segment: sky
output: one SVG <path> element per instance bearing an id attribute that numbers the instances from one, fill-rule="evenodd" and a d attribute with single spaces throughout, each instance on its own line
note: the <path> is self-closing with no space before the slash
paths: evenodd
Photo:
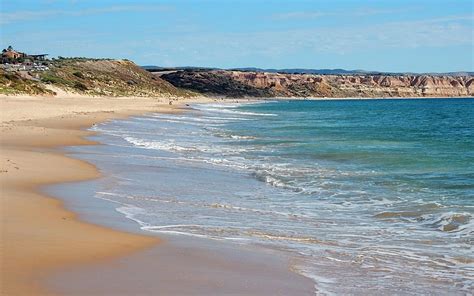
<path id="1" fill-rule="evenodd" d="M 104 58 L 127 58 L 141 65 L 218 67 L 222 68 L 249 67 L 269 68 L 358 69 L 393 72 L 429 72 L 474 71 L 474 0 L 373 0 L 315 0 L 311 1 L 295 0 L 280 1 L 276 0 L 176 0 L 172 1 L 118 0 L 0 0 L 0 46 L 4 48 L 10 45 L 21 51 L 29 53 L 47 53 L 53 56 L 78 56 Z"/>

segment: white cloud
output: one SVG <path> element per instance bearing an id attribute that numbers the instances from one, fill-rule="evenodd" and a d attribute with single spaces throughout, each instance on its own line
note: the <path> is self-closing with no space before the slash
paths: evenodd
<path id="1" fill-rule="evenodd" d="M 272 14 L 271 18 L 275 20 L 297 20 L 316 19 L 324 17 L 363 17 L 376 15 L 387 14 L 399 13 L 416 10 L 416 7 L 397 9 L 380 9 L 368 7 L 360 7 L 362 8 L 355 9 L 351 11 L 344 10 L 338 11 L 296 11 L 284 13 Z"/>
<path id="2" fill-rule="evenodd" d="M 105 14 L 123 12 L 157 11 L 163 11 L 168 10 L 172 7 L 161 5 L 117 5 L 115 6 L 111 6 L 99 8 L 76 10 L 55 10 L 33 11 L 0 12 L 0 24 L 4 25 L 17 22 L 37 20 L 59 16 L 65 16 L 76 17 L 97 14 Z"/>
<path id="3" fill-rule="evenodd" d="M 356 56 L 361 54 L 368 55 L 372 52 L 380 58 L 385 50 L 394 54 L 399 50 L 406 52 L 412 49 L 426 48 L 430 54 L 430 48 L 453 48 L 461 46 L 473 47 L 473 15 L 454 15 L 413 21 L 388 22 L 372 25 L 317 27 L 287 30 L 235 32 L 210 31 L 205 28 L 193 27 L 188 28 L 188 23 L 173 22 L 166 28 L 153 28 L 139 35 L 117 35 L 111 32 L 98 30 L 94 34 L 105 34 L 105 36 L 85 34 L 81 31 L 75 32 L 57 32 L 53 34 L 37 31 L 33 33 L 26 31 L 21 34 L 16 32 L 10 43 L 24 46 L 26 50 L 34 50 L 40 43 L 47 52 L 66 56 L 71 55 L 102 56 L 130 58 L 140 63 L 168 65 L 228 65 L 237 66 L 248 61 L 260 61 L 269 65 L 277 64 L 281 61 L 299 60 L 310 65 L 323 56 L 330 56 L 337 60 L 339 56 Z M 388 63 L 396 63 L 400 56 L 388 56 Z M 466 56 L 466 67 L 473 67 Z M 182 24 L 182 28 L 177 29 L 177 24 Z M 109 41 L 100 42 L 105 39 Z"/>
<path id="4" fill-rule="evenodd" d="M 316 53 L 320 52 L 347 53 L 352 51 L 391 48 L 447 47 L 445 46 L 472 45 L 472 25 L 464 21 L 472 21 L 472 16 L 452 16 L 443 18 L 414 21 L 396 22 L 386 23 L 375 26 L 325 27 L 263 32 L 189 34 L 176 37 L 161 38 L 156 46 L 167 47 L 170 51 L 174 45 L 190 49 L 203 47 L 203 55 L 216 54 L 224 48 L 224 52 L 232 52 L 236 55 L 269 55 L 277 57 L 301 51 Z"/>
<path id="5" fill-rule="evenodd" d="M 295 12 L 291 12 L 278 14 L 273 14 L 272 19 L 279 20 L 283 20 L 302 19 L 313 19 L 331 15 L 331 13 L 316 11 L 308 12 L 310 11 L 299 11 Z"/>

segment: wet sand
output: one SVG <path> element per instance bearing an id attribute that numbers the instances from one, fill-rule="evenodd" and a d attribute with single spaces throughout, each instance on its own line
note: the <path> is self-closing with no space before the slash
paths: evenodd
<path id="1" fill-rule="evenodd" d="M 157 246 L 146 250 L 105 262 L 86 265 L 72 269 L 65 269 L 49 277 L 46 283 L 51 290 L 66 295 L 219 295 L 314 295 L 314 283 L 310 280 L 288 270 L 285 257 L 281 253 L 271 250 L 250 249 L 238 248 L 230 244 L 193 238 L 180 238 L 168 236 L 163 236 L 163 242 Z"/>
<path id="2" fill-rule="evenodd" d="M 136 102 L 131 99 L 105 99 L 101 100 L 81 97 L 68 99 L 31 97 L 1 97 L 0 101 L 1 107 L 1 208 L 2 246 L 1 263 L 2 295 L 39 295 L 47 293 L 39 280 L 50 272 L 65 265 L 92 262 L 126 254 L 136 250 L 145 249 L 158 242 L 157 238 L 115 231 L 102 227 L 77 221 L 75 214 L 64 209 L 61 202 L 38 192 L 40 187 L 49 184 L 91 179 L 101 176 L 95 167 L 82 161 L 69 158 L 54 147 L 95 144 L 84 139 L 90 133 L 80 130 L 96 122 L 158 109 L 159 102 L 147 99 L 136 103 L 143 104 L 142 110 L 129 109 Z"/>
<path id="3" fill-rule="evenodd" d="M 83 138 L 93 134 L 83 129 L 101 121 L 149 112 L 169 112 L 174 110 L 166 99 L 134 98 L 101 98 L 79 97 L 55 98 L 29 97 L 0 97 L 1 127 L 1 242 L 0 292 L 5 295 L 86 294 L 92 295 L 129 294 L 180 294 L 203 295 L 214 291 L 221 294 L 258 295 L 271 293 L 278 294 L 306 295 L 311 293 L 313 284 L 310 280 L 289 271 L 282 261 L 271 262 L 273 256 L 258 255 L 253 260 L 250 255 L 239 255 L 233 259 L 223 249 L 212 251 L 207 243 L 199 246 L 182 239 L 179 246 L 166 241 L 159 245 L 160 239 L 154 236 L 121 231 L 81 221 L 76 214 L 64 208 L 63 202 L 39 191 L 46 185 L 99 178 L 100 174 L 94 166 L 83 161 L 67 157 L 60 147 L 97 144 Z M 84 268 L 87 272 L 81 276 L 75 273 L 64 286 L 50 280 L 62 275 L 79 272 Z M 208 281 L 213 277 L 219 280 Z M 87 291 L 80 289 L 90 287 Z"/>

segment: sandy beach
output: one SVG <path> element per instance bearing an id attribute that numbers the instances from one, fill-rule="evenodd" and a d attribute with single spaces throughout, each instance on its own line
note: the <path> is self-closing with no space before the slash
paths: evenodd
<path id="1" fill-rule="evenodd" d="M 167 108 L 164 102 L 154 100 L 133 98 L 123 99 L 101 99 L 82 97 L 70 97 L 66 99 L 33 97 L 1 97 L 2 134 L 1 138 L 2 154 L 2 169 L 1 173 L 2 195 L 1 215 L 2 219 L 2 252 L 1 256 L 2 294 L 9 295 L 28 295 L 45 293 L 37 280 L 50 270 L 64 265 L 98 260 L 116 256 L 148 247 L 159 241 L 155 238 L 124 233 L 85 223 L 75 220 L 75 214 L 64 209 L 60 201 L 50 198 L 39 193 L 38 187 L 52 183 L 76 181 L 99 177 L 99 173 L 92 165 L 66 157 L 60 151 L 52 148 L 70 145 L 86 145 L 91 143 L 83 138 L 91 133 L 80 130 L 96 122 L 159 109 Z"/>
<path id="2" fill-rule="evenodd" d="M 81 294 L 85 292 L 103 295 L 122 291 L 125 284 L 112 278 L 96 285 L 96 290 L 82 291 L 84 284 L 79 280 L 69 281 L 70 286 L 51 290 L 42 283 L 51 275 L 75 267 L 100 265 L 95 270 L 115 272 L 125 278 L 132 272 L 142 269 L 160 271 L 162 290 L 166 294 L 173 294 L 177 291 L 187 294 L 204 294 L 210 291 L 230 291 L 234 293 L 259 294 L 266 292 L 283 291 L 282 295 L 291 290 L 291 286 L 300 286 L 298 294 L 310 294 L 313 287 L 312 281 L 270 263 L 261 265 L 257 263 L 247 265 L 239 259 L 228 260 L 225 252 L 217 257 L 206 255 L 206 247 L 201 246 L 199 253 L 182 247 L 176 249 L 167 242 L 164 248 L 160 249 L 160 239 L 156 237 L 119 231 L 81 221 L 75 213 L 65 209 L 62 202 L 40 192 L 40 188 L 52 184 L 86 180 L 101 177 L 94 165 L 68 157 L 59 147 L 97 144 L 83 138 L 93 134 L 85 129 L 98 122 L 151 112 L 172 112 L 178 107 L 168 105 L 168 99 L 132 98 L 96 98 L 81 96 L 66 96 L 62 98 L 15 96 L 2 96 L 0 102 L 2 124 L 1 129 L 1 225 L 1 295 Z M 126 294 L 151 293 L 157 289 L 157 281 L 151 277 L 135 291 L 128 281 Z M 207 284 L 206 273 L 196 267 L 208 264 L 202 268 L 210 274 L 219 274 L 219 270 L 226 270 L 225 276 L 216 276 L 218 288 Z M 146 261 L 161 254 L 163 259 L 146 267 Z M 132 260 L 118 269 L 113 265 L 114 260 Z M 177 290 L 171 287 L 178 285 L 182 280 L 188 283 Z M 136 253 L 137 259 L 127 259 L 129 255 Z M 179 266 L 184 266 L 188 272 L 183 273 Z M 114 283 L 112 290 L 104 289 Z M 236 276 L 240 276 L 241 281 L 235 281 Z M 170 284 L 164 285 L 163 279 Z"/>
<path id="3" fill-rule="evenodd" d="M 213 1 L 43 1 L 23 0 L 1 2 L 2 43 L 0 62 L 0 296 L 72 295 L 83 296 L 136 296 L 385 295 L 474 295 L 474 54 L 473 1 L 407 1 L 228 1 L 219 6 Z"/>

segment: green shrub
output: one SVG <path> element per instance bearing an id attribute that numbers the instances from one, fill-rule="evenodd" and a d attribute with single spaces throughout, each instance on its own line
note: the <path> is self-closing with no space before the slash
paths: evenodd
<path id="1" fill-rule="evenodd" d="M 80 82 L 75 82 L 74 87 L 76 89 L 81 91 L 85 91 L 88 90 L 87 86 L 84 84 Z"/>
<path id="2" fill-rule="evenodd" d="M 52 74 L 43 74 L 41 77 L 41 81 L 47 83 L 64 85 L 68 85 L 69 84 L 68 81 L 60 77 L 56 76 Z"/>
<path id="3" fill-rule="evenodd" d="M 77 71 L 78 72 L 74 72 L 73 75 L 79 78 L 84 79 L 85 78 L 83 74 L 81 72 Z"/>

